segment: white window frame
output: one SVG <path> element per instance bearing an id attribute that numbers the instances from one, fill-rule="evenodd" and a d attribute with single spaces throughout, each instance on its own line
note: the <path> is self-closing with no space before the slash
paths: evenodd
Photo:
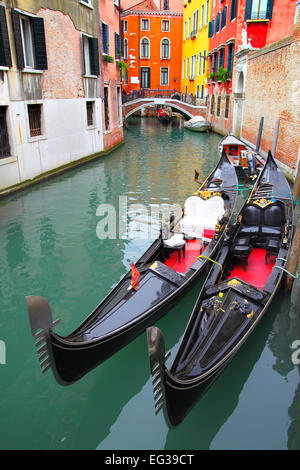
<path id="1" fill-rule="evenodd" d="M 164 37 L 164 39 L 163 37 L 160 43 L 160 58 L 163 59 L 170 59 L 171 53 L 171 42 L 169 38 L 168 37 Z M 168 57 L 163 57 L 162 54 L 162 42 L 165 40 L 169 41 L 168 42 L 168 53 L 169 51 Z"/>
<path id="2" fill-rule="evenodd" d="M 188 78 L 189 74 L 189 58 L 187 58 L 186 61 L 186 78 Z"/>
<path id="3" fill-rule="evenodd" d="M 33 36 L 32 26 L 30 16 L 25 15 L 21 14 L 20 17 L 20 24 L 22 43 L 23 52 L 25 68 L 34 69 L 35 67 L 34 47 Z"/>
<path id="4" fill-rule="evenodd" d="M 162 19 L 161 27 L 161 31 L 164 32 L 170 32 L 170 20 L 166 19 Z M 163 29 L 163 25 L 165 21 L 168 25 L 168 29 Z"/>
<path id="5" fill-rule="evenodd" d="M 185 77 L 184 74 L 185 76 L 185 59 L 183 59 L 182 68 L 182 79 L 186 78 Z"/>
<path id="6" fill-rule="evenodd" d="M 193 31 L 196 31 L 196 34 L 198 30 L 199 16 L 199 9 L 197 9 L 193 14 Z M 196 21 L 195 19 L 197 19 L 197 23 Z"/>
<path id="7" fill-rule="evenodd" d="M 150 19 L 148 18 L 141 18 L 141 31 L 150 31 Z M 144 29 L 143 26 L 143 22 L 146 21 L 148 22 L 148 29 Z"/>
<path id="8" fill-rule="evenodd" d="M 189 17 L 188 22 L 188 39 L 190 37 L 191 33 L 191 17 Z"/>
<path id="9" fill-rule="evenodd" d="M 204 25 L 204 17 L 205 11 L 204 13 L 205 7 L 204 3 L 203 5 L 202 3 L 201 10 L 201 18 L 200 29 L 202 29 Z"/>
<path id="10" fill-rule="evenodd" d="M 82 33 L 83 43 L 83 47 L 85 66 L 85 76 L 95 76 L 91 74 L 91 61 L 89 45 L 89 40 L 92 36 Z"/>
<path id="11" fill-rule="evenodd" d="M 203 50 L 203 55 L 202 70 L 202 75 L 206 74 L 205 73 L 206 65 L 206 50 Z"/>
<path id="12" fill-rule="evenodd" d="M 125 20 L 123 22 L 123 32 L 127 32 L 128 30 L 128 22 L 129 21 Z"/>
<path id="13" fill-rule="evenodd" d="M 128 39 L 126 38 L 124 38 L 123 47 L 124 56 L 123 57 L 124 59 L 128 59 Z"/>
<path id="14" fill-rule="evenodd" d="M 191 58 L 191 65 L 190 78 L 195 79 L 196 65 L 196 55 L 192 55 Z"/>
<path id="15" fill-rule="evenodd" d="M 198 57 L 198 76 L 202 75 L 201 74 L 201 52 L 199 52 Z"/>
<path id="16" fill-rule="evenodd" d="M 184 25 L 184 40 L 186 40 L 187 36 L 187 23 L 185 20 Z"/>
<path id="17" fill-rule="evenodd" d="M 150 59 L 150 39 L 148 37 L 144 36 L 143 36 L 140 41 L 140 58 L 143 59 Z M 148 43 L 148 56 L 142 56 L 142 41 L 145 39 L 147 39 Z"/>
<path id="18" fill-rule="evenodd" d="M 205 25 L 209 24 L 208 23 L 209 15 L 209 0 L 206 0 L 206 14 Z"/>
<path id="19" fill-rule="evenodd" d="M 160 86 L 168 86 L 169 84 L 169 67 L 163 67 L 165 66 L 161 67 L 160 68 Z M 162 69 L 167 69 L 168 73 L 168 78 L 167 83 L 162 83 Z"/>

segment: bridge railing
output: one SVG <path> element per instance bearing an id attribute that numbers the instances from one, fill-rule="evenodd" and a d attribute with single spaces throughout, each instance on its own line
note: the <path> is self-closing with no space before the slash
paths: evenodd
<path id="1" fill-rule="evenodd" d="M 181 101 L 185 103 L 190 104 L 197 106 L 207 106 L 208 96 L 200 98 L 196 96 L 198 95 L 180 93 L 174 89 L 172 90 L 148 89 L 137 90 L 139 91 L 134 90 L 130 93 L 126 94 L 123 90 L 122 99 L 122 104 L 139 99 L 152 98 L 172 98 Z"/>

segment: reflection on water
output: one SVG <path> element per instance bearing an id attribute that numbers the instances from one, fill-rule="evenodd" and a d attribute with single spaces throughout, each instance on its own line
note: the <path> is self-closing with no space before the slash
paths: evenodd
<path id="1" fill-rule="evenodd" d="M 90 312 L 149 245 L 150 240 L 139 238 L 139 231 L 149 231 L 151 208 L 163 204 L 182 204 L 187 196 L 198 188 L 192 177 L 196 168 L 204 178 L 218 161 L 217 146 L 221 136 L 187 132 L 182 126 L 182 120 L 163 127 L 156 119 L 132 118 L 125 136 L 125 145 L 106 157 L 95 161 L 0 201 L 0 339 L 6 342 L 7 365 L 0 365 L 0 447 L 32 449 L 135 449 L 280 448 L 299 449 L 299 371 L 291 361 L 291 343 L 300 338 L 299 323 L 299 280 L 295 283 L 292 297 L 279 293 L 265 317 L 234 360 L 176 430 L 168 430 L 161 414 L 155 417 L 145 333 L 71 387 L 58 386 L 50 372 L 43 376 L 40 371 L 33 340 L 30 334 L 25 302 L 25 295 L 35 294 L 46 297 L 52 308 L 54 318 L 62 318 L 55 331 L 64 335 L 72 331 Z M 167 347 L 174 356 L 203 280 L 157 323 L 164 333 Z M 98 222 L 97 209 L 101 204 L 111 204 L 116 210 L 117 234 L 119 229 L 119 197 L 127 197 L 129 209 L 127 220 L 128 235 L 122 239 L 99 239 L 95 233 Z M 147 213 L 134 214 L 134 204 L 144 205 Z M 241 202 L 247 193 L 241 191 L 239 197 Z"/>

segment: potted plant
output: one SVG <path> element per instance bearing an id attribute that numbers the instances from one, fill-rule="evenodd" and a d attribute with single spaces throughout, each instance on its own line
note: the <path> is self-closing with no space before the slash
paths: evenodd
<path id="1" fill-rule="evenodd" d="M 106 62 L 112 63 L 114 62 L 114 58 L 106 54 L 103 54 L 103 61 Z"/>

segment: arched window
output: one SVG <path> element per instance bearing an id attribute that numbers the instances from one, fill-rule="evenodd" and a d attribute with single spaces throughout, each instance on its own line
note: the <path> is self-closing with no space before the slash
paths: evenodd
<path id="1" fill-rule="evenodd" d="M 148 38 L 142 38 L 141 41 L 141 58 L 149 58 L 150 56 L 150 42 Z"/>
<path id="2" fill-rule="evenodd" d="M 216 96 L 212 95 L 211 102 L 211 111 L 210 109 L 211 114 L 214 114 L 215 97 Z"/>
<path id="3" fill-rule="evenodd" d="M 161 58 L 164 59 L 169 59 L 170 57 L 170 43 L 169 39 L 165 38 L 161 41 Z"/>
<path id="4" fill-rule="evenodd" d="M 124 59 L 128 59 L 128 41 L 125 37 L 124 42 Z"/>

